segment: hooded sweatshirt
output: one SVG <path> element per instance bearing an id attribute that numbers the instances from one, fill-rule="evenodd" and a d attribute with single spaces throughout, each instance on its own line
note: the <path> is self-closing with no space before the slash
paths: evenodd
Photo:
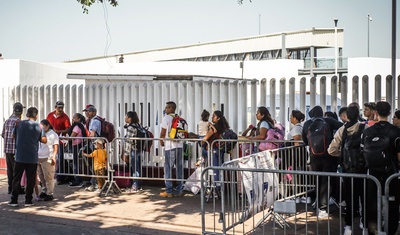
<path id="1" fill-rule="evenodd" d="M 312 122 L 312 118 L 321 118 L 329 125 L 331 132 L 332 138 L 333 140 L 333 133 L 340 128 L 343 124 L 344 123 L 339 122 L 339 121 L 332 118 L 327 118 L 323 117 L 323 110 L 321 106 L 315 106 L 308 113 L 311 119 L 308 120 L 304 123 L 302 132 L 302 136 L 303 142 L 307 145 L 308 145 L 308 141 L 307 136 L 308 129 Z"/>

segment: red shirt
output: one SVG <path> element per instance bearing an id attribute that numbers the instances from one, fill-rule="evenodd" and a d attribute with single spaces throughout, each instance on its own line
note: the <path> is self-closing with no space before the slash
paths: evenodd
<path id="1" fill-rule="evenodd" d="M 57 117 L 55 113 L 55 111 L 49 113 L 46 119 L 48 120 L 53 127 L 55 131 L 59 134 L 58 132 L 61 130 L 69 129 L 71 126 L 70 120 L 67 114 L 63 113 L 59 116 Z M 62 135 L 65 136 L 65 134 Z"/>

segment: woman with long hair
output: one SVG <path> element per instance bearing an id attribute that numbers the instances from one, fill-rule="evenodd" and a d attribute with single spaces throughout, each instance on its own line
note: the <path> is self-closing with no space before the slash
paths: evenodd
<path id="1" fill-rule="evenodd" d="M 265 140 L 267 136 L 267 133 L 270 128 L 274 127 L 274 120 L 273 120 L 269 111 L 266 107 L 262 106 L 261 106 L 257 108 L 256 117 L 258 121 L 259 121 L 257 125 L 255 135 L 246 137 L 247 139 L 252 140 Z"/>
<path id="2" fill-rule="evenodd" d="M 88 132 L 85 126 L 86 122 L 86 121 L 85 117 L 81 114 L 79 113 L 75 113 L 72 117 L 72 125 L 70 129 L 69 130 L 68 135 L 74 138 L 69 143 L 72 149 L 71 148 L 73 155 L 73 171 L 74 175 L 79 174 L 83 174 L 83 160 L 79 158 L 79 150 L 82 148 L 83 144 L 83 137 L 87 137 L 88 136 Z M 69 187 L 82 187 L 83 183 L 81 177 L 75 176 L 74 181 L 70 183 Z M 79 166 L 81 169 L 81 171 L 79 171 Z M 80 162 L 81 164 L 78 163 Z"/>
<path id="3" fill-rule="evenodd" d="M 42 184 L 42 192 L 39 196 L 42 200 L 47 201 L 53 200 L 54 186 L 54 177 L 55 171 L 56 157 L 58 153 L 59 142 L 59 138 L 57 134 L 53 129 L 49 121 L 44 118 L 41 122 L 42 127 L 45 132 L 47 140 L 47 144 L 39 143 L 38 156 L 38 166 L 37 168 L 38 176 Z"/>
<path id="4" fill-rule="evenodd" d="M 136 141 L 137 143 L 133 140 L 128 140 L 131 138 L 137 137 L 137 131 L 143 129 L 140 123 L 138 115 L 135 111 L 128 111 L 125 116 L 125 121 L 126 125 L 123 127 L 127 129 L 125 137 L 127 139 L 125 143 L 124 154 L 124 158 L 130 159 L 131 175 L 136 177 L 140 177 L 141 175 L 142 166 L 141 162 L 141 158 L 143 154 L 143 150 L 139 149 L 137 145 L 138 145 L 140 141 Z M 143 189 L 141 185 L 143 183 L 139 180 L 133 180 L 131 187 L 131 193 L 136 193 Z"/>
<path id="5" fill-rule="evenodd" d="M 212 148 L 212 160 L 213 166 L 221 166 L 223 162 L 224 154 L 224 150 L 219 149 L 216 144 L 212 145 L 211 145 L 213 141 L 217 139 L 221 139 L 221 135 L 227 130 L 230 128 L 229 124 L 227 120 L 221 111 L 217 110 L 215 110 L 212 116 L 212 120 L 213 124 L 212 126 L 211 124 L 209 130 L 206 135 L 203 139 L 204 141 L 208 141 L 210 145 Z M 214 174 L 214 182 L 216 183 L 217 195 L 215 196 L 219 196 L 220 185 L 219 178 L 219 171 L 215 169 Z"/>

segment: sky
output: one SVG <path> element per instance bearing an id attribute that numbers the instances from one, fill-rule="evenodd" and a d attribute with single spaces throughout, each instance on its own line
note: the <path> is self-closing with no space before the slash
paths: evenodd
<path id="1" fill-rule="evenodd" d="M 2 19 L 0 26 L 0 51 L 5 59 L 19 59 L 42 62 L 57 62 L 108 55 L 122 54 L 168 47 L 187 45 L 273 33 L 315 28 L 334 28 L 334 18 L 338 18 L 338 28 L 344 28 L 344 57 L 367 57 L 368 22 L 367 15 L 371 15 L 372 19 L 369 23 L 370 39 L 370 57 L 391 58 L 391 0 L 272 0 L 244 0 L 241 5 L 235 0 L 130 0 L 119 0 L 119 6 L 113 7 L 108 4 L 96 3 L 89 8 L 89 14 L 83 14 L 81 6 L 76 0 L 1 0 L 0 5 L 0 15 Z M 400 58 L 400 34 L 397 32 L 397 58 Z M 397 28 L 400 29 L 400 7 L 398 2 L 397 7 Z"/>

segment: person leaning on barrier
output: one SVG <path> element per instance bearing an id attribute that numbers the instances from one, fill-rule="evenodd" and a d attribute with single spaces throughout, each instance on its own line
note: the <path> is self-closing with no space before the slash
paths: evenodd
<path id="1" fill-rule="evenodd" d="M 133 111 L 128 111 L 125 116 L 125 121 L 126 125 L 123 127 L 126 128 L 124 155 L 124 159 L 125 158 L 131 159 L 126 163 L 130 163 L 132 176 L 141 177 L 142 166 L 141 161 L 143 154 L 143 150 L 139 149 L 134 140 L 130 140 L 130 138 L 137 137 L 137 132 L 143 128 L 140 123 L 140 121 L 137 113 Z M 131 193 L 136 193 L 142 190 L 142 181 L 134 179 L 131 188 Z M 140 145 L 139 141 L 136 142 Z"/>
<path id="2" fill-rule="evenodd" d="M 259 121 L 257 125 L 255 135 L 246 137 L 247 139 L 252 140 L 264 140 L 266 139 L 268 130 L 272 127 L 274 127 L 274 120 L 273 120 L 269 111 L 266 107 L 262 106 L 259 106 L 257 110 L 256 115 L 256 119 Z"/>
<path id="3" fill-rule="evenodd" d="M 215 125 L 211 125 L 209 130 L 206 135 L 203 139 L 203 141 L 208 141 L 212 149 L 212 161 L 213 165 L 211 166 L 221 166 L 224 161 L 224 153 L 225 153 L 223 149 L 219 149 L 216 145 L 219 143 L 214 143 L 214 145 L 212 145 L 213 141 L 221 138 L 222 133 L 223 133 L 230 128 L 229 124 L 227 120 L 221 111 L 217 110 L 213 113 L 212 117 L 212 121 Z M 220 179 L 218 170 L 214 170 L 214 182 L 216 182 L 216 192 L 218 196 L 219 194 L 220 188 L 220 184 L 219 179 Z"/>
<path id="4" fill-rule="evenodd" d="M 382 194 L 385 194 L 385 183 L 388 178 L 399 171 L 400 167 L 400 129 L 388 122 L 388 118 L 391 112 L 391 106 L 388 102 L 380 101 L 376 105 L 376 111 L 378 119 L 378 122 L 363 131 L 361 142 L 361 148 L 368 170 L 368 174 L 376 177 L 379 181 L 382 188 Z M 396 176 L 391 181 L 389 185 L 388 206 L 389 212 L 387 221 L 389 230 L 387 234 L 391 235 L 396 233 L 399 221 L 399 181 Z M 367 225 L 369 232 L 373 232 L 377 229 L 381 232 L 380 228 L 376 228 L 377 222 L 377 213 L 381 213 L 377 211 L 377 202 L 380 203 L 380 198 L 377 198 L 377 193 L 376 184 L 368 179 L 366 197 L 367 201 L 366 205 Z M 380 144 L 382 139 L 384 144 Z"/>
<path id="5" fill-rule="evenodd" d="M 53 127 L 55 132 L 60 136 L 66 136 L 71 126 L 70 120 L 68 116 L 64 111 L 64 102 L 60 101 L 57 101 L 55 105 L 55 109 L 54 111 L 49 113 L 46 118 L 50 123 Z M 69 167 L 68 163 L 64 161 L 64 148 L 62 143 L 60 140 L 60 146 L 58 154 L 58 162 L 56 172 L 59 173 L 66 173 L 69 171 Z M 57 175 L 57 184 L 60 185 L 65 183 L 68 181 L 68 177 L 63 176 L 61 175 Z"/>
<path id="6" fill-rule="evenodd" d="M 73 171 L 74 175 L 81 174 L 85 172 L 80 172 L 79 169 L 83 169 L 83 166 L 78 163 L 84 164 L 83 163 L 83 161 L 79 161 L 79 152 L 80 150 L 83 146 L 83 141 L 82 137 L 88 137 L 89 133 L 86 127 L 85 126 L 86 121 L 84 116 L 83 115 L 79 113 L 75 113 L 72 117 L 72 125 L 68 133 L 69 136 L 73 138 L 71 142 L 69 144 L 69 148 L 72 148 L 73 158 Z M 83 186 L 83 182 L 80 176 L 75 176 L 74 181 L 69 184 L 69 187 L 81 187 Z"/>
<path id="7" fill-rule="evenodd" d="M 361 136 L 356 134 L 368 127 L 368 126 L 357 121 L 360 113 L 358 108 L 354 106 L 347 108 L 347 115 L 348 122 L 343 126 L 338 129 L 334 136 L 334 138 L 328 148 L 328 153 L 333 156 L 341 159 L 340 162 L 344 173 L 353 173 L 366 174 L 365 162 L 359 159 L 353 163 L 349 164 L 347 158 L 350 153 L 357 160 L 356 156 L 362 157 L 360 148 Z M 362 210 L 358 209 L 360 204 L 362 209 L 364 206 L 364 184 L 362 178 L 354 178 L 344 177 L 344 183 L 343 194 L 346 204 L 345 228 L 345 234 L 349 234 L 346 231 L 352 231 L 352 219 L 358 215 Z M 348 139 L 357 144 L 353 146 Z M 348 144 L 345 145 L 346 140 Z"/>
<path id="8" fill-rule="evenodd" d="M 21 120 L 22 113 L 24 108 L 25 108 L 20 102 L 16 102 L 13 106 L 13 114 L 4 122 L 2 132 L 2 137 L 4 140 L 4 152 L 6 156 L 7 171 L 8 185 L 8 194 L 11 194 L 14 169 L 15 159 L 14 161 L 15 153 L 15 140 L 13 137 L 13 131 L 18 122 Z"/>
<path id="9" fill-rule="evenodd" d="M 93 143 L 95 147 L 95 149 L 92 153 L 88 154 L 86 153 L 82 153 L 84 157 L 93 158 L 93 162 L 94 174 L 99 177 L 97 177 L 97 179 L 98 189 L 94 192 L 99 193 L 100 193 L 103 186 L 104 186 L 105 182 L 105 178 L 101 176 L 105 176 L 107 171 L 106 166 L 107 168 L 107 153 L 105 149 L 104 148 L 104 141 L 101 139 L 96 139 Z"/>

